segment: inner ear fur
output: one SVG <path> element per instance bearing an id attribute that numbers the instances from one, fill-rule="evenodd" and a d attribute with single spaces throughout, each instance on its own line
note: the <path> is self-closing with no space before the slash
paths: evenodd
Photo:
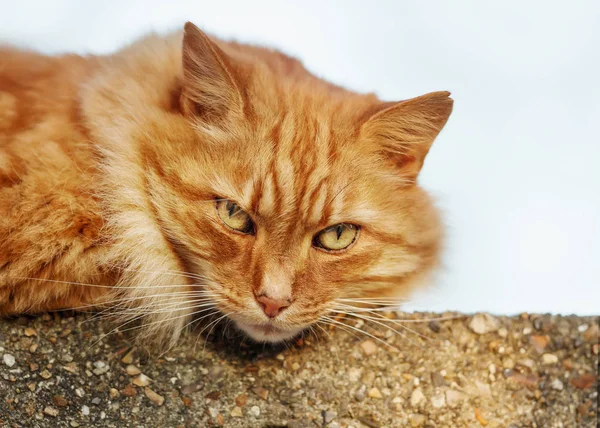
<path id="1" fill-rule="evenodd" d="M 399 168 L 402 175 L 410 179 L 415 180 L 422 167 L 426 156 L 435 139 L 446 123 L 452 111 L 453 101 L 448 91 L 439 91 L 396 103 L 385 102 L 374 107 L 363 120 L 360 129 L 360 137 L 374 145 L 388 159 Z"/>

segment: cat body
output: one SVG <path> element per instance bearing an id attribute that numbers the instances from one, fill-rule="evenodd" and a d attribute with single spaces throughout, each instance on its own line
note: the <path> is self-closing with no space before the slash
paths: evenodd
<path id="1" fill-rule="evenodd" d="M 439 257 L 441 230 L 437 210 L 415 180 L 430 146 L 450 115 L 453 102 L 444 91 L 397 103 L 380 102 L 374 95 L 355 94 L 313 76 L 296 60 L 272 50 L 213 39 L 188 23 L 183 33 L 147 37 L 110 56 L 69 56 L 50 57 L 10 48 L 0 48 L 0 315 L 10 315 L 51 310 L 114 307 L 128 319 L 142 319 L 142 336 L 173 340 L 196 317 L 228 318 L 255 340 L 274 341 L 288 339 L 338 309 L 407 293 L 435 267 Z"/>

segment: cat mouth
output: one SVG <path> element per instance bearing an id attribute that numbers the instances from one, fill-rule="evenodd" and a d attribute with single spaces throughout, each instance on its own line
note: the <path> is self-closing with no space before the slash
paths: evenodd
<path id="1" fill-rule="evenodd" d="M 251 338 L 256 341 L 261 342 L 279 342 L 296 336 L 302 329 L 296 328 L 287 329 L 278 327 L 272 324 L 248 324 L 236 322 L 237 326 Z"/>

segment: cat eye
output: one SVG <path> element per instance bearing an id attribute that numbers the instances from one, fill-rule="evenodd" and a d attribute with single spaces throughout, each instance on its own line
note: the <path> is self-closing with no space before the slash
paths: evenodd
<path id="1" fill-rule="evenodd" d="M 344 250 L 354 243 L 358 235 L 359 227 L 353 224 L 341 223 L 329 227 L 317 233 L 313 239 L 313 246 L 328 251 L 332 251 L 332 252 Z"/>
<path id="2" fill-rule="evenodd" d="M 255 229 L 254 223 L 247 212 L 241 209 L 237 203 L 225 199 L 221 199 L 216 202 L 217 213 L 220 219 L 226 226 L 235 231 L 245 234 L 255 234 Z"/>

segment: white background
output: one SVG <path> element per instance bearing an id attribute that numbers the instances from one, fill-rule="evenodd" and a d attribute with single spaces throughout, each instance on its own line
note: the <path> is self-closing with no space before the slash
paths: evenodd
<path id="1" fill-rule="evenodd" d="M 344 1 L 101 1 L 0 1 L 0 40 L 49 52 L 107 53 L 150 30 L 165 31 L 180 28 L 187 19 L 222 37 L 274 46 L 301 58 L 310 69 L 328 79 L 358 91 L 375 92 L 386 100 L 399 100 L 436 90 L 450 90 L 455 100 L 455 112 L 430 153 L 420 180 L 434 194 L 444 212 L 449 234 L 444 267 L 431 290 L 416 297 L 410 309 L 481 311 L 510 314 L 522 311 L 600 314 L 600 97 L 600 1 L 534 1 L 470 2 Z"/>

